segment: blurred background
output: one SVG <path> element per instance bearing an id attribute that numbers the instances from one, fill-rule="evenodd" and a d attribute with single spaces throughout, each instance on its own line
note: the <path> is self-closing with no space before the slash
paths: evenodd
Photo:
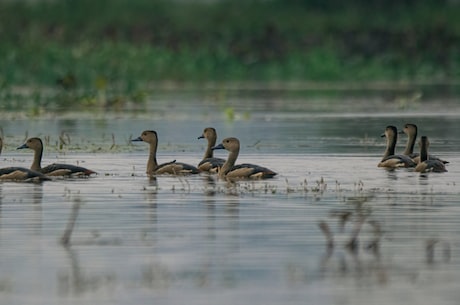
<path id="1" fill-rule="evenodd" d="M 356 87 L 380 89 L 410 84 L 414 86 L 429 86 L 458 95 L 460 71 L 460 0 L 352 0 L 348 1 L 296 0 L 234 1 L 98 0 L 74 0 L 50 1 L 0 0 L 0 99 L 3 109 L 13 109 L 26 104 L 36 112 L 43 108 L 84 107 L 102 106 L 122 109 L 128 105 L 142 105 L 152 91 L 167 88 L 211 87 L 257 89 L 269 87 L 303 89 Z"/>

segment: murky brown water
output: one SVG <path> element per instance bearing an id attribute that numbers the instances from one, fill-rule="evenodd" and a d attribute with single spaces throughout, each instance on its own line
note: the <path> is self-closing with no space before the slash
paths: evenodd
<path id="1" fill-rule="evenodd" d="M 460 294 L 460 212 L 458 115 L 445 113 L 397 111 L 368 114 L 356 112 L 311 114 L 307 111 L 249 110 L 235 106 L 235 118 L 229 121 L 221 111 L 200 103 L 182 109 L 173 103 L 158 112 L 151 110 L 146 114 L 91 116 L 75 119 L 71 115 L 61 118 L 0 120 L 7 146 L 2 155 L 2 166 L 13 165 L 29 166 L 32 156 L 29 151 L 15 151 L 26 136 L 49 136 L 43 164 L 56 161 L 82 164 L 100 173 L 92 179 L 61 180 L 37 184 L 4 182 L 0 184 L 0 298 L 4 304 L 138 304 L 156 303 L 163 304 L 372 304 L 457 304 Z M 243 144 L 238 161 L 266 165 L 280 174 L 275 179 L 230 185 L 203 175 L 188 177 L 160 177 L 154 182 L 144 177 L 147 149 L 145 143 L 129 144 L 129 137 L 138 136 L 143 129 L 156 129 L 160 135 L 159 161 L 176 160 L 196 164 L 201 159 L 205 143 L 196 139 L 207 125 L 216 127 L 219 137 L 238 136 Z M 384 141 L 379 137 L 386 125 L 393 124 L 401 128 L 406 121 L 418 124 L 421 133 L 430 136 L 432 152 L 449 160 L 448 173 L 420 175 L 411 170 L 387 171 L 376 167 L 384 148 Z M 59 243 L 77 201 L 81 201 L 69 248 Z M 325 236 L 317 225 L 322 222 L 327 225 L 333 236 L 333 248 L 328 248 Z M 56 144 L 62 131 L 70 142 L 60 151 Z M 355 248 L 346 247 L 359 225 Z M 345 223 L 339 222 L 342 215 L 350 215 Z M 399 141 L 398 150 L 402 151 L 404 138 Z"/>

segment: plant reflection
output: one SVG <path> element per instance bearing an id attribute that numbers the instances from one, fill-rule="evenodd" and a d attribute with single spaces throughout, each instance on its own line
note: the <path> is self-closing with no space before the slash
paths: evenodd
<path id="1" fill-rule="evenodd" d="M 174 280 L 174 276 L 171 272 L 165 265 L 157 263 L 152 263 L 147 266 L 143 266 L 141 272 L 141 280 L 142 286 L 151 289 L 162 291 L 167 290 L 172 284 Z"/>
<path id="2" fill-rule="evenodd" d="M 115 272 L 108 272 L 105 274 L 87 274 L 85 271 L 80 265 L 76 249 L 69 247 L 64 247 L 70 262 L 70 270 L 58 272 L 57 277 L 57 287 L 58 295 L 63 296 L 75 295 L 76 296 L 96 291 L 102 288 L 111 287 L 116 285 L 117 279 Z"/>
<path id="3" fill-rule="evenodd" d="M 334 232 L 326 221 L 320 221 L 319 227 L 326 239 L 326 250 L 321 259 L 320 263 L 322 278 L 328 274 L 338 274 L 342 276 L 352 276 L 361 279 L 375 276 L 377 283 L 382 285 L 387 283 L 388 279 L 386 267 L 382 264 L 381 259 L 380 246 L 383 233 L 380 222 L 374 219 L 369 219 L 371 214 L 371 208 L 367 206 L 367 202 L 374 196 L 363 196 L 349 197 L 346 202 L 352 207 L 341 210 L 331 210 L 330 216 L 338 219 L 338 234 L 349 234 L 343 244 L 343 248 L 339 247 L 334 237 Z M 366 236 L 369 240 L 360 247 L 360 238 L 364 226 L 368 227 L 372 233 Z M 334 265 L 331 260 L 335 254 L 338 258 L 338 263 Z M 370 256 L 364 256 L 359 252 L 362 247 Z M 350 227 L 347 231 L 346 227 Z"/>

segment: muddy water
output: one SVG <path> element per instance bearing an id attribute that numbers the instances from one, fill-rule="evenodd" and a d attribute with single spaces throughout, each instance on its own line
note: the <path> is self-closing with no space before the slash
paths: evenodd
<path id="1" fill-rule="evenodd" d="M 460 294 L 460 212 L 458 116 L 454 114 L 426 112 L 382 112 L 376 113 L 291 111 L 252 109 L 248 114 L 242 105 L 235 107 L 233 119 L 219 108 L 204 111 L 205 105 L 199 103 L 185 108 L 169 104 L 143 114 L 119 114 L 67 116 L 1 121 L 6 144 L 2 157 L 2 166 L 9 164 L 28 166 L 32 157 L 30 152 L 14 150 L 28 136 L 39 135 L 47 139 L 44 164 L 57 161 L 80 164 L 97 171 L 99 176 L 88 179 L 61 180 L 35 184 L 4 182 L 0 184 L 0 298 L 4 304 L 144 304 L 155 302 L 161 304 L 369 304 L 403 303 L 408 304 L 457 304 Z M 128 140 L 146 129 L 157 129 L 160 138 L 158 161 L 176 160 L 195 164 L 200 160 L 205 144 L 197 138 L 206 126 L 216 126 L 220 140 L 226 136 L 238 136 L 242 143 L 239 161 L 255 163 L 269 167 L 279 173 L 275 179 L 231 184 L 203 175 L 184 177 L 159 177 L 153 182 L 144 176 L 147 148 L 143 143 L 130 144 Z M 432 152 L 449 160 L 448 173 L 422 175 L 411 170 L 387 171 L 376 167 L 385 146 L 380 134 L 388 123 L 401 128 L 406 121 L 418 124 L 421 133 L 430 136 Z M 59 243 L 72 215 L 77 218 L 68 247 Z M 330 231 L 332 239 L 328 241 L 319 223 Z M 402 151 L 405 139 L 401 137 L 397 149 Z M 59 148 L 59 134 L 66 144 Z"/>

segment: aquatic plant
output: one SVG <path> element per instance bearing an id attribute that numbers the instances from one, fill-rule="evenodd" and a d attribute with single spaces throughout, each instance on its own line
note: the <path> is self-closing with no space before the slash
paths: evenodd
<path id="1" fill-rule="evenodd" d="M 235 112 L 233 107 L 226 107 L 224 111 L 226 119 L 231 122 L 234 121 L 235 117 Z"/>

